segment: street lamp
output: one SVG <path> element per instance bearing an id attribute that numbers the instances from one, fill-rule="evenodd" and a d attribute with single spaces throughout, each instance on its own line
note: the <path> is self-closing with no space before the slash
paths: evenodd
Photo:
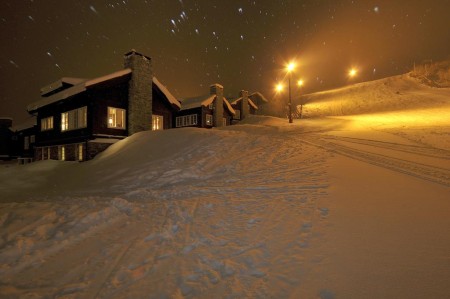
<path id="1" fill-rule="evenodd" d="M 352 78 L 356 76 L 357 74 L 357 69 L 355 68 L 353 68 L 349 70 L 348 74 L 350 78 Z"/>
<path id="2" fill-rule="evenodd" d="M 289 76 L 289 100 L 288 104 L 289 112 L 289 123 L 293 123 L 292 114 L 292 109 L 291 92 L 291 76 L 292 72 L 295 68 L 295 66 L 296 66 L 294 62 L 290 62 L 287 66 L 286 69 Z"/>
<path id="3" fill-rule="evenodd" d="M 301 88 L 304 84 L 304 83 L 303 79 L 299 79 L 297 82 L 298 87 Z M 302 116 L 302 107 L 303 105 L 301 100 L 299 96 L 300 106 L 300 111 L 299 116 L 300 120 Z"/>

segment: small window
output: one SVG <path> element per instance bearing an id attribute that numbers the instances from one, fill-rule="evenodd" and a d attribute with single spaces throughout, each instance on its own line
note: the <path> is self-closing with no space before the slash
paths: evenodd
<path id="1" fill-rule="evenodd" d="M 30 144 L 34 144 L 35 142 L 35 135 L 31 135 L 30 138 Z"/>
<path id="2" fill-rule="evenodd" d="M 58 148 L 59 160 L 64 161 L 65 161 L 66 158 L 65 153 L 65 146 L 59 146 Z"/>
<path id="3" fill-rule="evenodd" d="M 124 109 L 116 108 L 112 107 L 108 107 L 108 128 L 125 129 L 126 127 L 126 110 Z"/>
<path id="4" fill-rule="evenodd" d="M 159 115 L 152 115 L 152 130 L 163 130 L 163 116 Z"/>
<path id="5" fill-rule="evenodd" d="M 75 156 L 78 161 L 83 161 L 83 156 L 84 158 L 83 152 L 83 148 L 84 150 L 83 144 L 77 144 L 76 149 L 76 151 Z"/>
<path id="6" fill-rule="evenodd" d="M 183 117 L 179 116 L 181 117 L 176 117 L 176 127 L 182 127 L 183 119 Z"/>
<path id="7" fill-rule="evenodd" d="M 53 128 L 53 116 L 52 116 L 50 117 L 49 117 L 41 119 L 41 131 L 52 130 Z"/>
<path id="8" fill-rule="evenodd" d="M 196 126 L 197 124 L 197 114 L 193 114 L 189 115 L 176 117 L 176 127 L 192 126 Z"/>
<path id="9" fill-rule="evenodd" d="M 214 108 L 214 103 L 210 103 L 209 106 L 208 106 L 210 110 L 213 110 Z"/>
<path id="10" fill-rule="evenodd" d="M 206 125 L 212 126 L 213 124 L 213 116 L 210 114 L 206 114 Z"/>

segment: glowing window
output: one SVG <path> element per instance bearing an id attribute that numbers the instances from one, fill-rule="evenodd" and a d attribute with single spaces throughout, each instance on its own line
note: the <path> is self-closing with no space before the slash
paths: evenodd
<path id="1" fill-rule="evenodd" d="M 50 117 L 49 117 L 41 119 L 41 131 L 44 131 L 53 129 L 53 116 L 52 116 Z"/>
<path id="2" fill-rule="evenodd" d="M 210 114 L 206 114 L 206 125 L 212 126 L 213 124 L 213 116 Z"/>
<path id="3" fill-rule="evenodd" d="M 152 130 L 163 130 L 163 116 L 159 115 L 152 115 Z"/>
<path id="4" fill-rule="evenodd" d="M 125 129 L 126 127 L 126 110 L 124 109 L 116 108 L 112 107 L 108 107 L 108 122 L 107 124 L 108 128 Z"/>

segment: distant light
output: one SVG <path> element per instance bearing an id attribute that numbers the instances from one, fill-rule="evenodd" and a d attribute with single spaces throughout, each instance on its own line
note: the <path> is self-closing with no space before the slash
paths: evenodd
<path id="1" fill-rule="evenodd" d="M 350 77 L 355 77 L 357 74 L 357 69 L 353 68 L 351 69 L 350 69 L 349 73 L 348 73 Z"/>
<path id="2" fill-rule="evenodd" d="M 297 85 L 300 87 L 304 85 L 304 81 L 301 79 L 297 81 Z"/>
<path id="3" fill-rule="evenodd" d="M 282 91 L 284 87 L 282 83 L 278 83 L 275 88 L 276 90 L 276 92 L 281 92 Z"/>
<path id="4" fill-rule="evenodd" d="M 288 72 L 291 72 L 295 69 L 296 65 L 294 62 L 290 62 L 287 66 L 286 68 Z"/>
<path id="5" fill-rule="evenodd" d="M 373 10 L 374 10 L 375 13 L 379 13 L 380 10 L 378 6 L 375 6 Z"/>

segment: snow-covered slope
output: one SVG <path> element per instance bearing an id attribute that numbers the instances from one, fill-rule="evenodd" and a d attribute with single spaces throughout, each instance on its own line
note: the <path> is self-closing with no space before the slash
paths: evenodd
<path id="1" fill-rule="evenodd" d="M 0 298 L 356 298 L 445 298 L 450 292 L 450 200 L 450 131 L 449 109 L 438 104 L 432 108 L 440 117 L 431 122 L 416 110 L 297 120 L 291 125 L 284 119 L 268 117 L 250 117 L 244 124 L 212 130 L 190 128 L 138 133 L 113 145 L 93 160 L 83 163 L 52 161 L 43 161 L 25 165 L 0 164 Z M 383 97 L 380 101 L 385 103 L 396 102 L 396 98 Z"/>
<path id="2" fill-rule="evenodd" d="M 314 117 L 350 115 L 396 111 L 426 109 L 450 105 L 449 88 L 434 88 L 420 83 L 418 79 L 411 77 L 410 74 L 406 74 L 373 81 L 360 83 L 337 89 L 306 95 L 300 99 L 303 104 L 303 115 L 307 118 Z"/>

